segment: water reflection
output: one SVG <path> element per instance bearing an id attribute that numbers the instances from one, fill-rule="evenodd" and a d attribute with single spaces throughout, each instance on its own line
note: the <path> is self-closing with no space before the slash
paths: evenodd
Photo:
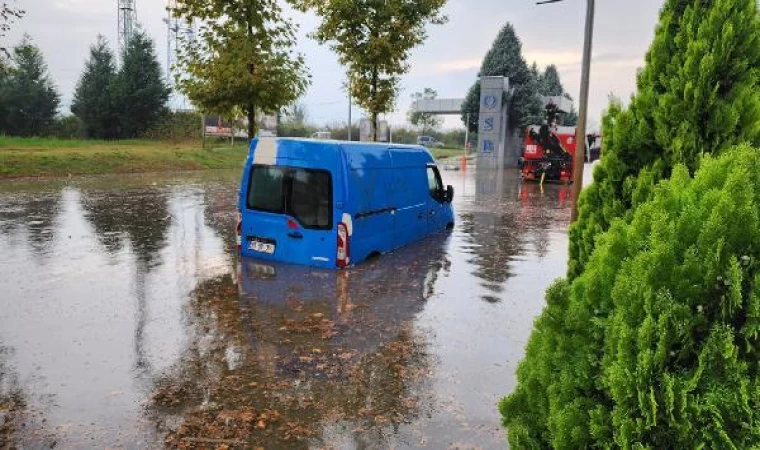
<path id="1" fill-rule="evenodd" d="M 241 262 L 237 287 L 231 277 L 223 277 L 206 282 L 196 290 L 187 312 L 196 332 L 182 361 L 157 382 L 151 409 L 167 432 L 167 442 L 172 446 L 219 443 L 259 445 L 282 448 L 284 442 L 295 448 L 336 444 L 336 439 L 348 439 L 356 449 L 371 441 L 373 447 L 385 447 L 400 425 L 412 422 L 429 407 L 429 393 L 424 387 L 431 363 L 425 338 L 412 323 L 434 291 L 436 277 L 445 276 L 450 265 L 445 250 L 447 238 L 440 237 L 347 272 L 321 271 L 285 265 L 270 266 L 249 259 Z"/>
<path id="2" fill-rule="evenodd" d="M 56 223 L 61 210 L 61 202 L 62 192 L 59 190 L 54 192 L 47 192 L 40 195 L 22 195 L 0 198 L 0 235 L 6 235 L 13 241 L 25 241 L 30 247 L 36 257 L 41 257 L 45 255 L 49 246 L 56 239 Z"/>
<path id="3" fill-rule="evenodd" d="M 164 188 L 143 188 L 139 190 L 125 190 L 115 191 L 87 190 L 82 192 L 81 203 L 86 218 L 94 228 L 99 240 L 111 255 L 121 252 L 125 242 L 128 242 L 142 269 L 147 270 L 157 264 L 160 251 L 166 244 L 168 230 L 171 223 L 171 217 L 168 211 L 168 194 Z"/>
<path id="4" fill-rule="evenodd" d="M 550 241 L 549 231 L 560 229 L 566 222 L 569 213 L 567 201 L 572 187 L 564 185 L 546 185 L 542 187 L 534 183 L 523 183 L 516 171 L 486 171 L 475 176 L 475 196 L 459 210 L 460 229 L 466 243 L 464 250 L 473 256 L 468 262 L 476 266 L 473 275 L 480 279 L 482 285 L 490 293 L 480 297 L 490 303 L 499 302 L 506 282 L 513 277 L 515 262 L 525 254 L 528 246 L 532 246 L 534 252 L 539 258 L 547 257 Z"/>

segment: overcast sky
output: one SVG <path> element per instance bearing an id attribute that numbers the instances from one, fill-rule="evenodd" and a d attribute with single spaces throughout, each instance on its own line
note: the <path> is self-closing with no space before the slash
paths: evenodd
<path id="1" fill-rule="evenodd" d="M 404 124 L 412 93 L 430 87 L 438 91 L 440 98 L 463 97 L 475 79 L 481 61 L 501 27 L 507 22 L 512 22 L 523 44 L 523 52 L 529 64 L 535 61 L 541 66 L 553 63 L 558 66 L 563 84 L 574 98 L 578 98 L 586 1 L 566 0 L 562 3 L 539 6 L 529 0 L 449 0 L 445 10 L 450 22 L 441 26 L 429 26 L 429 39 L 412 53 L 411 71 L 403 80 L 396 110 L 390 117 L 391 124 Z M 6 38 L 6 43 L 15 44 L 25 32 L 41 47 L 52 75 L 63 97 L 63 112 L 68 113 L 73 90 L 93 42 L 98 34 L 103 34 L 115 47 L 117 32 L 117 0 L 16 0 L 28 12 Z M 662 0 L 605 0 L 597 3 L 590 99 L 590 119 L 595 125 L 606 105 L 608 94 L 613 93 L 625 99 L 634 91 L 636 70 L 643 65 L 644 55 L 652 39 Z M 310 121 L 320 125 L 347 120 L 347 100 L 341 87 L 345 78 L 343 69 L 330 49 L 319 45 L 306 36 L 316 27 L 317 19 L 312 15 L 288 12 L 300 26 L 298 48 L 305 56 L 312 75 L 312 85 L 302 102 L 306 105 Z M 137 0 L 137 19 L 156 41 L 156 49 L 163 64 L 166 59 L 166 0 Z M 462 123 L 454 118 L 446 120 L 446 127 L 458 126 Z"/>

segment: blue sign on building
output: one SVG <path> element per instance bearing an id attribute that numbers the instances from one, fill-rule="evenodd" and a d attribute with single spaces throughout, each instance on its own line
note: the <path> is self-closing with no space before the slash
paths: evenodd
<path id="1" fill-rule="evenodd" d="M 484 97 L 484 106 L 488 109 L 494 109 L 497 105 L 498 101 L 496 96 L 492 95 L 488 95 Z"/>
<path id="2" fill-rule="evenodd" d="M 494 129 L 494 119 L 493 117 L 489 117 L 484 120 L 484 131 L 493 131 Z"/>
<path id="3" fill-rule="evenodd" d="M 482 149 L 483 153 L 492 153 L 494 150 L 494 145 L 493 141 L 489 140 L 484 140 Z"/>

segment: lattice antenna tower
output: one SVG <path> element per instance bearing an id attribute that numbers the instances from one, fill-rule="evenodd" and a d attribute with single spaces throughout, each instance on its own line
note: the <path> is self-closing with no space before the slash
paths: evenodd
<path id="1" fill-rule="evenodd" d="M 132 36 L 137 25 L 136 12 L 136 0 L 117 0 L 118 8 L 118 41 L 119 51 L 123 52 Z"/>
<path id="2" fill-rule="evenodd" d="M 196 29 L 192 21 L 188 21 L 180 17 L 175 14 L 176 4 L 176 0 L 168 0 L 167 10 L 168 12 L 167 18 L 163 20 L 167 26 L 167 47 L 166 78 L 167 84 L 174 89 L 174 76 L 177 70 L 177 58 L 178 52 L 182 45 L 192 43 L 196 38 Z M 170 102 L 173 109 L 187 109 L 188 103 L 186 98 L 174 90 Z"/>

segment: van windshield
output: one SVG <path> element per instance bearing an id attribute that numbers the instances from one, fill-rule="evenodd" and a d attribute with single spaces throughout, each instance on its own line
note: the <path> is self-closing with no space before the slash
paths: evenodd
<path id="1" fill-rule="evenodd" d="M 305 229 L 332 229 L 332 189 L 331 176 L 328 171 L 321 170 L 275 166 L 254 165 L 252 169 L 249 183 L 247 201 L 248 209 L 279 214 L 288 214 L 297 220 Z"/>

